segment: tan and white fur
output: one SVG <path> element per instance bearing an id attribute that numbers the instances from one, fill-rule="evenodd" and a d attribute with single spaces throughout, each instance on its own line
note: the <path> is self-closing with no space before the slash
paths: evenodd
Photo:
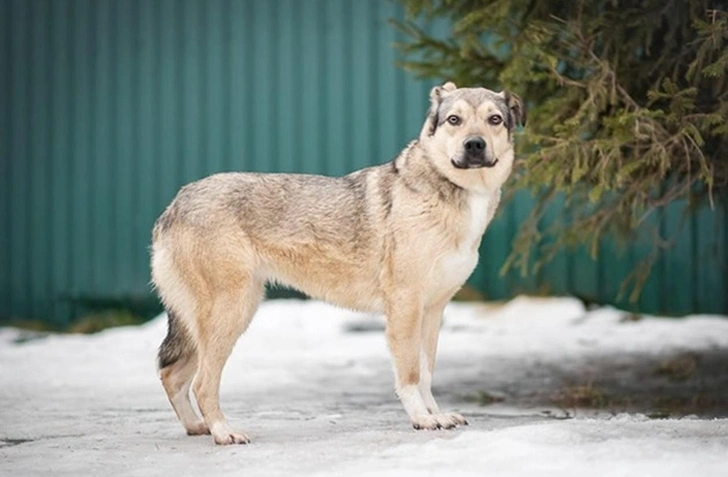
<path id="1" fill-rule="evenodd" d="M 453 428 L 467 423 L 460 414 L 440 411 L 430 389 L 443 308 L 475 269 L 481 237 L 494 214 L 513 163 L 513 132 L 517 124 L 525 124 L 525 112 L 519 97 L 506 92 L 496 93 L 483 88 L 460 88 L 448 83 L 431 91 L 431 106 L 419 138 L 410 143 L 394 161 L 339 177 L 292 174 L 220 173 L 184 186 L 154 225 L 152 248 L 152 279 L 168 313 L 169 331 L 159 350 L 160 378 L 175 412 L 189 435 L 211 433 L 218 444 L 249 443 L 247 435 L 230 427 L 219 407 L 220 376 L 237 338 L 246 330 L 263 296 L 265 283 L 271 281 L 289 285 L 315 298 L 348 308 L 386 314 L 386 335 L 394 367 L 396 391 L 413 426 L 418 429 Z M 202 418 L 198 417 L 189 396 L 193 390 Z"/>

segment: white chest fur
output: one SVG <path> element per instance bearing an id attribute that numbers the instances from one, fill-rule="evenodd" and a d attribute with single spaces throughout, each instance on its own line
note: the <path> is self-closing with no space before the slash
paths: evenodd
<path id="1" fill-rule="evenodd" d="M 460 248 L 465 248 L 472 249 L 478 245 L 488 223 L 492 217 L 493 209 L 494 208 L 492 202 L 495 198 L 491 195 L 485 194 L 472 194 L 469 201 L 469 213 L 466 232 Z"/>
<path id="2" fill-rule="evenodd" d="M 460 234 L 457 246 L 441 257 L 437 272 L 439 276 L 435 277 L 441 287 L 446 288 L 456 287 L 462 285 L 472 272 L 477 264 L 478 256 L 477 248 L 487 225 L 491 218 L 496 205 L 497 196 L 488 194 L 472 194 L 469 200 L 469 207 L 464 226 Z"/>

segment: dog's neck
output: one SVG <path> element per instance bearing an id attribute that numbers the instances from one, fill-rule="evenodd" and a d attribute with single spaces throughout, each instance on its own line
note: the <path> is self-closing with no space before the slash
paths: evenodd
<path id="1" fill-rule="evenodd" d="M 413 140 L 399 157 L 392 162 L 392 169 L 395 173 L 400 175 L 406 187 L 420 191 L 423 187 L 443 200 L 457 203 L 465 199 L 470 194 L 467 190 L 452 182 L 440 171 L 436 168 L 427 156 L 427 152 L 421 146 L 418 140 Z"/>

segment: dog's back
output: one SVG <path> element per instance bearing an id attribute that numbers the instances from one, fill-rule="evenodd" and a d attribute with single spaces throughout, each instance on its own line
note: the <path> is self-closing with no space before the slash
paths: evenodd
<path id="1" fill-rule="evenodd" d="M 198 281 L 193 278 L 206 268 L 211 268 L 209 276 L 218 276 L 227 268 L 232 275 L 243 272 L 265 281 L 276 281 L 296 288 L 311 296 L 350 308 L 381 310 L 381 297 L 376 296 L 382 237 L 381 211 L 372 197 L 368 180 L 381 173 L 380 168 L 371 168 L 340 178 L 312 175 L 227 173 L 214 175 L 185 186 L 155 224 L 153 236 L 153 270 L 175 266 L 178 277 L 167 287 L 163 275 L 153 275 L 154 283 L 165 301 L 173 305 L 174 297 L 165 298 L 165 289 L 175 288 L 178 281 L 187 282 L 186 287 L 194 287 Z M 172 263 L 162 265 L 163 257 L 169 257 Z"/>

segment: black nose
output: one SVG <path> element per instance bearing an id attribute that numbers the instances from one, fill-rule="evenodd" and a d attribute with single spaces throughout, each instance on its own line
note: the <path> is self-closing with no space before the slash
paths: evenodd
<path id="1" fill-rule="evenodd" d="M 483 138 L 478 136 L 474 136 L 466 139 L 464 143 L 464 147 L 467 154 L 474 155 L 479 155 L 483 153 L 485 149 L 486 144 Z"/>

